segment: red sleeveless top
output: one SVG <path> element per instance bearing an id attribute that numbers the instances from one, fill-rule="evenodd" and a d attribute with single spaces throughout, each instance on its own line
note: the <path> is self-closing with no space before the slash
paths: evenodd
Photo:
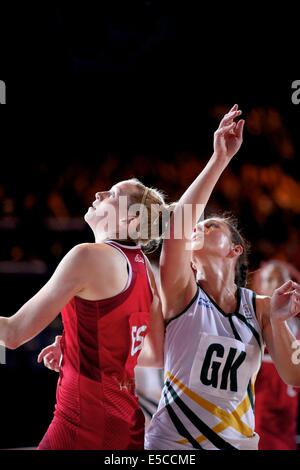
<path id="1" fill-rule="evenodd" d="M 53 420 L 38 449 L 143 449 L 144 441 L 144 417 L 135 394 L 134 371 L 144 338 L 149 328 L 152 295 L 144 256 L 139 247 L 122 245 L 116 242 L 108 241 L 107 243 L 122 252 L 127 259 L 129 272 L 129 279 L 124 291 L 111 298 L 92 302 L 75 296 L 62 311 L 64 330 L 61 342 L 63 357 L 57 389 L 57 399 Z"/>

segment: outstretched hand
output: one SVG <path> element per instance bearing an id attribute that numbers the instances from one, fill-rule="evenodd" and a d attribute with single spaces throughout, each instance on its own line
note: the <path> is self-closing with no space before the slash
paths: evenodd
<path id="1" fill-rule="evenodd" d="M 290 318 L 294 317 L 300 313 L 300 284 L 296 283 L 291 280 L 283 284 L 282 286 L 275 290 L 271 298 L 271 320 L 280 321 L 284 321 Z"/>
<path id="2" fill-rule="evenodd" d="M 39 353 L 37 361 L 40 363 L 43 361 L 45 366 L 51 370 L 58 372 L 60 371 L 60 365 L 61 361 L 62 353 L 60 345 L 61 336 L 56 336 L 54 343 L 50 345 L 45 348 Z"/>
<path id="3" fill-rule="evenodd" d="M 231 109 L 223 118 L 220 123 L 219 127 L 214 135 L 214 153 L 217 157 L 219 159 L 229 160 L 237 153 L 241 146 L 243 139 L 243 131 L 245 120 L 240 120 L 237 122 L 233 121 L 243 112 L 238 109 L 238 105 L 234 105 Z"/>

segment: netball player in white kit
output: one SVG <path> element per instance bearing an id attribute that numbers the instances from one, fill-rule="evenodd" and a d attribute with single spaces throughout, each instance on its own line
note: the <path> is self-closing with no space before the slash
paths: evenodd
<path id="1" fill-rule="evenodd" d="M 236 104 L 222 120 L 214 138 L 214 154 L 202 172 L 184 194 L 177 204 L 170 223 L 171 233 L 170 239 L 164 239 L 160 263 L 161 277 L 161 293 L 164 315 L 167 323 L 165 342 L 165 382 L 158 410 L 154 416 L 146 434 L 145 449 L 169 450 L 210 449 L 257 449 L 259 436 L 254 432 L 254 381 L 261 364 L 263 348 L 266 344 L 279 373 L 286 383 L 300 386 L 300 366 L 292 363 L 294 337 L 284 321 L 300 312 L 300 285 L 291 281 L 278 288 L 271 297 L 255 296 L 254 292 L 244 288 L 246 276 L 246 258 L 245 245 L 237 230 L 229 220 L 215 217 L 196 224 L 201 215 L 201 208 L 196 204 L 206 204 L 217 181 L 231 159 L 241 147 L 244 121 L 233 121 L 241 114 Z M 196 228 L 192 238 L 192 252 L 187 249 L 188 238 L 176 239 L 173 232 L 175 216 L 187 204 L 193 204 L 192 223 Z"/>

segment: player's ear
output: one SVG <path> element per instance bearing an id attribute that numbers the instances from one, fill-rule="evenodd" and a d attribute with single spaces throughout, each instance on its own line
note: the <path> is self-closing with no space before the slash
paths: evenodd
<path id="1" fill-rule="evenodd" d="M 238 244 L 239 245 L 234 245 L 231 250 L 229 254 L 229 257 L 239 257 L 244 251 L 244 250 L 243 246 Z"/>

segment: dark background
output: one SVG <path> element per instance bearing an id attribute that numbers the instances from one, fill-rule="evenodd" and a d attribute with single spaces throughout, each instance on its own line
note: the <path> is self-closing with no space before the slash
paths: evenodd
<path id="1" fill-rule="evenodd" d="M 62 7 L 52 6 L 22 6 L 8 12 L 10 22 L 1 45 L 0 79 L 6 82 L 8 107 L 4 108 L 6 115 L 1 117 L 0 223 L 0 269 L 1 315 L 11 315 L 46 282 L 62 257 L 74 244 L 94 240 L 82 218 L 96 191 L 107 188 L 120 180 L 133 176 L 166 192 L 169 201 L 176 200 L 202 168 L 212 152 L 212 138 L 220 118 L 234 103 L 238 103 L 247 122 L 243 147 L 221 179 L 209 204 L 208 211 L 232 210 L 238 217 L 244 233 L 252 245 L 251 270 L 256 269 L 261 261 L 276 257 L 291 262 L 300 270 L 300 233 L 299 229 L 300 199 L 299 144 L 300 105 L 291 104 L 292 83 L 297 77 L 294 33 L 291 11 L 284 43 L 280 34 L 285 22 L 284 15 L 272 22 L 257 9 L 245 10 L 240 16 L 248 16 L 248 26 L 233 18 L 226 18 L 217 6 L 210 14 L 187 3 L 149 1 L 101 2 L 101 6 Z M 1 429 L 0 447 L 36 446 L 51 420 L 55 396 L 56 375 L 35 362 L 39 350 L 51 342 L 60 330 L 59 319 L 37 338 L 16 351 L 7 351 L 7 364 L 0 366 Z"/>

